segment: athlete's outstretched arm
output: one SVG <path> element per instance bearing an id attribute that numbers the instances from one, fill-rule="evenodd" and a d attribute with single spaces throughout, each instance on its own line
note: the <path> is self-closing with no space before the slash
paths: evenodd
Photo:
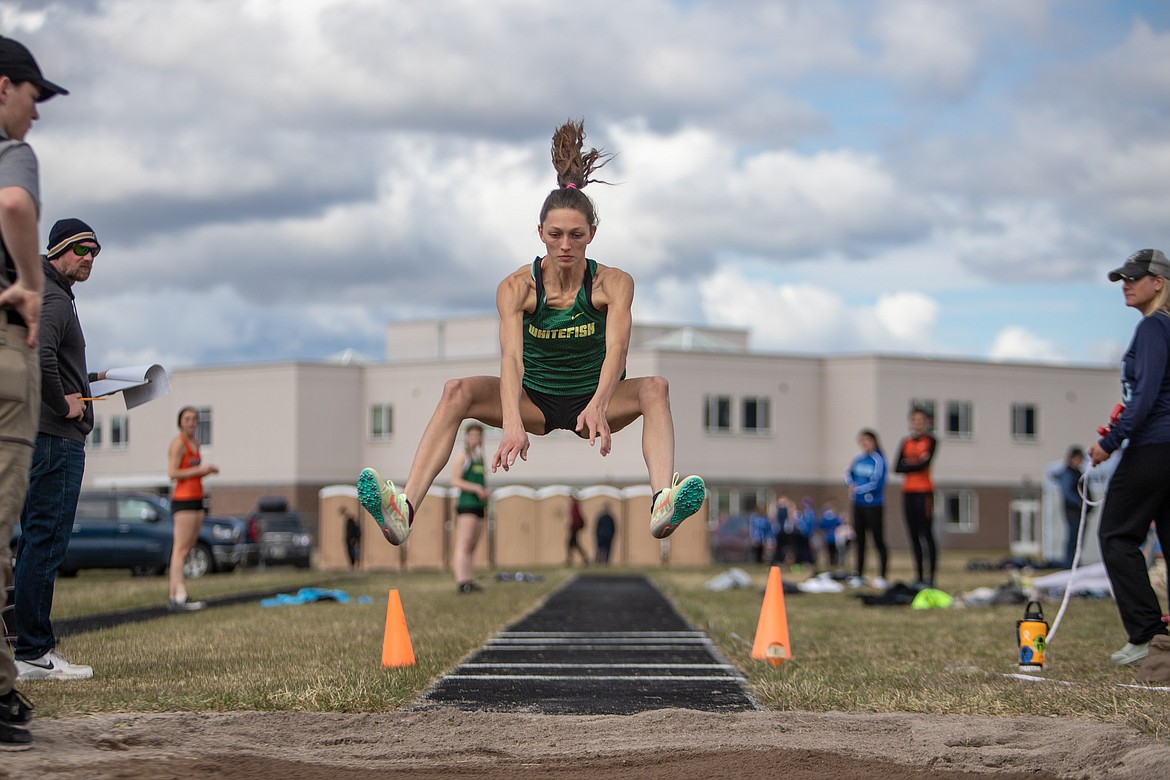
<path id="1" fill-rule="evenodd" d="M 599 287 L 595 303 L 606 306 L 606 355 L 601 368 L 598 387 L 592 399 L 578 417 L 576 428 L 578 433 L 585 432 L 592 446 L 599 437 L 601 441 L 600 453 L 603 457 L 611 451 L 612 440 L 611 429 L 607 416 L 609 404 L 625 370 L 632 325 L 632 303 L 635 283 L 629 274 L 617 268 L 607 267 L 598 275 Z"/>
<path id="2" fill-rule="evenodd" d="M 523 362 L 523 320 L 524 306 L 530 289 L 522 269 L 503 279 L 497 290 L 497 306 L 500 318 L 500 346 L 501 350 L 500 391 L 503 436 L 491 464 L 493 474 L 500 466 L 507 472 L 517 459 L 526 460 L 530 442 L 522 420 L 520 405 L 524 369 Z"/>

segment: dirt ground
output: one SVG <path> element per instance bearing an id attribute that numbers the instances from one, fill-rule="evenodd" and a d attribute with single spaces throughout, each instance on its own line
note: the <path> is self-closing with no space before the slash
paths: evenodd
<path id="1" fill-rule="evenodd" d="M 369 780 L 376 778 L 525 778 L 603 777 L 609 780 L 704 778 L 920 778 L 924 776 L 1018 778 L 1167 778 L 1170 774 L 1170 748 L 1123 727 L 1065 719 L 1030 719 L 790 712 L 705 713 L 686 710 L 661 710 L 628 716 L 585 716 L 485 713 L 433 708 L 381 714 L 350 715 L 309 713 L 129 714 L 34 721 L 35 749 L 19 753 L 0 753 L 0 778 L 63 780 L 233 778 L 295 780 Z"/>

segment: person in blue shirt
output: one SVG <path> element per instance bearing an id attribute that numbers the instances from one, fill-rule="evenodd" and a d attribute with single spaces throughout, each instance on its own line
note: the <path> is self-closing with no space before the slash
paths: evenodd
<path id="1" fill-rule="evenodd" d="M 857 549 L 857 561 L 856 576 L 860 577 L 864 575 L 866 552 L 866 534 L 871 537 L 879 558 L 880 588 L 886 581 L 888 570 L 888 555 L 884 537 L 884 489 L 887 471 L 886 461 L 876 431 L 865 429 L 858 434 L 858 441 L 861 451 L 850 464 L 845 476 L 845 482 L 849 487 L 853 508 L 853 527 L 855 532 Z"/>
<path id="2" fill-rule="evenodd" d="M 771 564 L 782 566 L 788 565 L 795 561 L 798 534 L 796 530 L 795 519 L 797 514 L 795 506 L 788 497 L 783 495 L 778 498 L 772 522 L 772 532 L 775 542 Z"/>
<path id="3" fill-rule="evenodd" d="M 1170 462 L 1170 370 L 1166 370 L 1170 353 L 1170 262 L 1161 250 L 1145 249 L 1132 253 L 1123 265 L 1109 273 L 1110 281 L 1121 281 L 1126 304 L 1143 314 L 1121 364 L 1123 409 L 1114 423 L 1087 452 L 1094 467 L 1111 457 L 1126 442 L 1124 454 L 1108 485 L 1098 532 L 1103 559 L 1128 642 L 1111 657 L 1115 664 L 1130 664 L 1148 658 L 1151 663 L 1161 660 L 1151 656 L 1152 639 L 1170 633 L 1151 583 L 1141 549 L 1152 520 L 1163 549 L 1170 543 L 1170 481 L 1166 465 Z"/>
<path id="4" fill-rule="evenodd" d="M 829 500 L 823 507 L 821 516 L 817 524 L 817 528 L 820 533 L 827 553 L 828 565 L 832 568 L 836 568 L 840 562 L 840 550 L 838 544 L 841 540 L 838 538 L 839 530 L 844 523 L 836 508 L 835 502 Z"/>
<path id="5" fill-rule="evenodd" d="M 802 499 L 800 508 L 796 511 L 795 522 L 795 528 L 796 534 L 794 542 L 795 550 L 795 564 L 799 565 L 816 563 L 812 545 L 817 523 L 817 514 L 811 498 L 806 496 Z"/>
<path id="6" fill-rule="evenodd" d="M 1064 468 L 1057 475 L 1061 491 L 1066 521 L 1066 538 L 1064 564 L 1065 568 L 1072 568 L 1081 521 L 1083 500 L 1078 487 L 1082 474 L 1084 459 L 1084 452 L 1080 447 L 1074 446 L 1068 451 Z"/>
<path id="7" fill-rule="evenodd" d="M 749 518 L 749 530 L 755 563 L 763 563 L 766 548 L 774 543 L 772 524 L 762 507 L 757 506 Z"/>

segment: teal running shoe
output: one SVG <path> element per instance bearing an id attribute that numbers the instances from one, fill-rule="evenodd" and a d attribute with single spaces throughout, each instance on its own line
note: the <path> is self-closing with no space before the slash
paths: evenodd
<path id="1" fill-rule="evenodd" d="M 364 468 L 357 479 L 357 489 L 359 501 L 377 522 L 387 540 L 394 545 L 401 545 L 410 533 L 413 513 L 405 494 L 397 491 L 392 480 L 383 482 L 377 472 L 371 468 Z"/>
<path id="2" fill-rule="evenodd" d="M 653 537 L 663 539 L 671 535 L 684 520 L 699 510 L 705 500 L 705 485 L 701 477 L 691 475 L 680 481 L 678 472 L 673 475 L 671 488 L 659 491 L 652 504 L 650 530 Z"/>

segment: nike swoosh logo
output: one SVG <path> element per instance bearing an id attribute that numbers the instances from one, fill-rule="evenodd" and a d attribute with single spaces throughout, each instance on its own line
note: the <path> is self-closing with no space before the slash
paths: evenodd
<path id="1" fill-rule="evenodd" d="M 571 321 L 576 319 L 577 317 L 582 316 L 583 312 L 579 312 L 571 316 Z"/>
<path id="2" fill-rule="evenodd" d="M 53 663 L 46 664 L 42 664 L 32 661 L 23 661 L 22 663 L 42 669 L 53 669 Z"/>

